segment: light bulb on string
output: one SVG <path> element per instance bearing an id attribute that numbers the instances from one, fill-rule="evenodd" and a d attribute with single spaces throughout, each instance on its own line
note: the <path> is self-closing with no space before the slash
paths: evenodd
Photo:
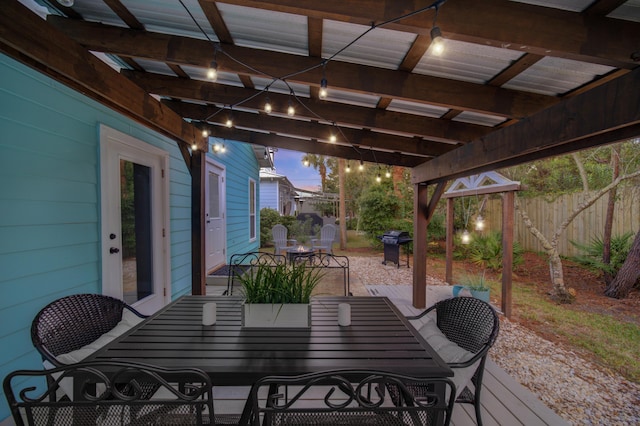
<path id="1" fill-rule="evenodd" d="M 364 165 L 363 160 L 360 160 L 359 168 L 358 166 L 359 171 L 363 171 L 364 169 Z"/>
<path id="2" fill-rule="evenodd" d="M 215 59 L 213 60 L 212 60 L 209 67 L 207 71 L 207 78 L 212 81 L 216 82 L 218 75 L 218 65 Z"/>
<path id="3" fill-rule="evenodd" d="M 207 138 L 209 135 L 209 130 L 205 128 L 202 131 L 202 137 Z"/>
<path id="4" fill-rule="evenodd" d="M 295 109 L 291 100 L 289 100 L 289 102 L 287 110 L 287 114 L 289 117 L 293 117 L 295 114 Z"/>
<path id="5" fill-rule="evenodd" d="M 465 229 L 462 234 L 461 239 L 462 244 L 464 244 L 466 245 L 470 243 L 471 237 L 469 231 Z"/>
<path id="6" fill-rule="evenodd" d="M 305 167 L 309 167 L 310 166 L 310 162 L 307 157 L 303 158 L 303 164 Z"/>
<path id="7" fill-rule="evenodd" d="M 391 173 L 389 169 L 387 169 L 385 173 L 385 177 L 388 178 L 392 177 L 391 176 Z"/>
<path id="8" fill-rule="evenodd" d="M 193 143 L 191 146 L 192 151 L 197 151 L 198 147 L 196 143 Z"/>
<path id="9" fill-rule="evenodd" d="M 440 27 L 434 26 L 431 30 L 430 34 L 432 40 L 430 48 L 431 52 L 435 55 L 438 56 L 442 54 L 444 50 L 444 41 L 441 32 Z"/>
<path id="10" fill-rule="evenodd" d="M 264 106 L 264 112 L 268 114 L 270 114 L 272 111 L 272 105 L 271 105 L 269 97 L 267 97 Z"/>
<path id="11" fill-rule="evenodd" d="M 328 95 L 327 82 L 326 78 L 323 77 L 320 84 L 319 94 L 319 98 L 320 100 L 324 100 L 326 99 Z"/>
<path id="12" fill-rule="evenodd" d="M 226 153 L 226 148 L 224 144 L 222 144 L 220 148 L 220 152 L 222 153 Z"/>
<path id="13" fill-rule="evenodd" d="M 337 140 L 337 139 L 336 135 L 332 133 L 333 134 L 331 134 L 329 139 L 331 143 L 335 143 Z"/>
<path id="14" fill-rule="evenodd" d="M 350 163 L 348 161 L 345 169 L 345 171 L 348 173 L 352 172 L 351 171 Z"/>
<path id="15" fill-rule="evenodd" d="M 380 183 L 382 179 L 380 173 L 378 173 L 376 177 L 376 182 Z"/>

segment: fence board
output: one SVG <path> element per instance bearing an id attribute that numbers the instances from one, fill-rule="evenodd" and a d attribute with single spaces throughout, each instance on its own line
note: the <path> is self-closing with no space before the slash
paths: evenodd
<path id="1" fill-rule="evenodd" d="M 518 198 L 518 201 L 530 217 L 533 224 L 549 239 L 560 225 L 585 198 L 583 193 L 562 195 L 554 200 L 549 200 L 544 197 L 529 199 Z M 560 236 L 558 246 L 559 251 L 562 256 L 574 256 L 580 253 L 569 241 L 574 241 L 582 243 L 587 243 L 593 238 L 602 236 L 606 214 L 608 195 L 604 195 L 588 209 L 579 214 Z M 640 186 L 627 186 L 619 189 L 614 213 L 613 230 L 613 235 L 621 235 L 626 232 L 637 233 L 640 229 Z M 537 239 L 525 226 L 520 215 L 516 212 L 514 228 L 514 239 L 527 251 L 543 251 L 542 247 Z M 501 231 L 501 215 L 502 203 L 501 199 L 492 199 L 487 202 L 485 210 L 482 214 L 487 224 L 486 231 Z"/>

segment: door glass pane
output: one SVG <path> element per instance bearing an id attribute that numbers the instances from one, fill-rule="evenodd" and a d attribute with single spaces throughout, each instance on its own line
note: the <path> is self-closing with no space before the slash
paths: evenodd
<path id="1" fill-rule="evenodd" d="M 122 241 L 123 285 L 123 293 L 125 302 L 132 304 L 152 294 L 152 244 L 151 231 L 152 227 L 151 214 L 151 168 L 146 166 L 127 161 L 121 159 L 120 164 Z"/>
<path id="2" fill-rule="evenodd" d="M 220 218 L 219 193 L 220 190 L 219 185 L 219 175 L 213 173 L 209 173 L 209 211 L 210 217 L 216 218 Z"/>

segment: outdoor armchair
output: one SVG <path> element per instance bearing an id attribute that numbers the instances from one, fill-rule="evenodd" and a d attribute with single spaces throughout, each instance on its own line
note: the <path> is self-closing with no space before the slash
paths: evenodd
<path id="1" fill-rule="evenodd" d="M 275 224 L 272 229 L 272 235 L 273 241 L 275 248 L 275 254 L 280 255 L 284 253 L 289 248 L 294 247 L 297 243 L 296 239 L 288 239 L 287 236 L 288 230 L 284 225 L 280 224 Z"/>
<path id="2" fill-rule="evenodd" d="M 499 319 L 494 309 L 487 303 L 479 299 L 471 297 L 456 297 L 442 300 L 416 316 L 410 316 L 406 319 L 413 320 L 422 319 L 427 321 L 418 329 L 423 336 L 455 373 L 453 380 L 457 388 L 456 402 L 473 404 L 475 409 L 477 424 L 482 425 L 480 402 L 482 383 L 487 353 L 496 340 L 499 330 Z M 419 395 L 423 386 L 415 387 L 410 388 Z"/>
<path id="3" fill-rule="evenodd" d="M 114 361 L 103 361 L 73 364 L 46 370 L 18 370 L 7 375 L 3 382 L 3 389 L 16 425 L 60 425 L 75 424 L 80 425 L 97 424 L 106 426 L 115 425 L 198 425 L 215 423 L 211 381 L 208 375 L 200 370 L 192 368 L 168 369 L 143 364 Z M 52 398 L 64 380 L 74 380 L 74 398 L 59 400 Z M 158 391 L 153 399 L 146 398 L 139 383 L 152 383 Z M 131 390 L 125 393 L 121 389 Z"/>
<path id="4" fill-rule="evenodd" d="M 316 251 L 323 251 L 326 253 L 332 254 L 332 248 L 336 233 L 336 226 L 331 224 L 327 224 L 322 226 L 320 233 L 320 238 L 311 240 L 312 245 L 312 249 Z"/>
<path id="5" fill-rule="evenodd" d="M 249 424 L 256 426 L 301 425 L 392 425 L 423 426 L 439 424 L 449 425 L 455 390 L 451 380 L 444 378 L 420 379 L 379 371 L 353 370 L 335 370 L 296 376 L 268 376 L 255 383 L 251 390 L 244 415 L 250 419 Z M 410 385 L 418 382 L 426 387 L 418 398 L 412 394 Z M 398 391 L 399 399 L 393 402 L 387 390 L 391 385 Z"/>
<path id="6" fill-rule="evenodd" d="M 41 309 L 32 322 L 31 331 L 32 342 L 44 360 L 55 366 L 60 366 L 80 361 L 94 351 L 141 321 L 146 317 L 120 299 L 98 294 L 76 294 L 57 299 Z"/>

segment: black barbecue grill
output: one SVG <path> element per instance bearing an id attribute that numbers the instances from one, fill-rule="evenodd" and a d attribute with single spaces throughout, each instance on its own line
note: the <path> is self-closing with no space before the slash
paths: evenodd
<path id="1" fill-rule="evenodd" d="M 407 231 L 391 230 L 379 237 L 384 245 L 384 260 L 382 263 L 386 265 L 389 262 L 394 262 L 399 269 L 400 263 L 400 246 L 412 242 L 412 239 Z M 409 254 L 407 249 L 407 257 L 406 264 L 409 269 Z"/>

